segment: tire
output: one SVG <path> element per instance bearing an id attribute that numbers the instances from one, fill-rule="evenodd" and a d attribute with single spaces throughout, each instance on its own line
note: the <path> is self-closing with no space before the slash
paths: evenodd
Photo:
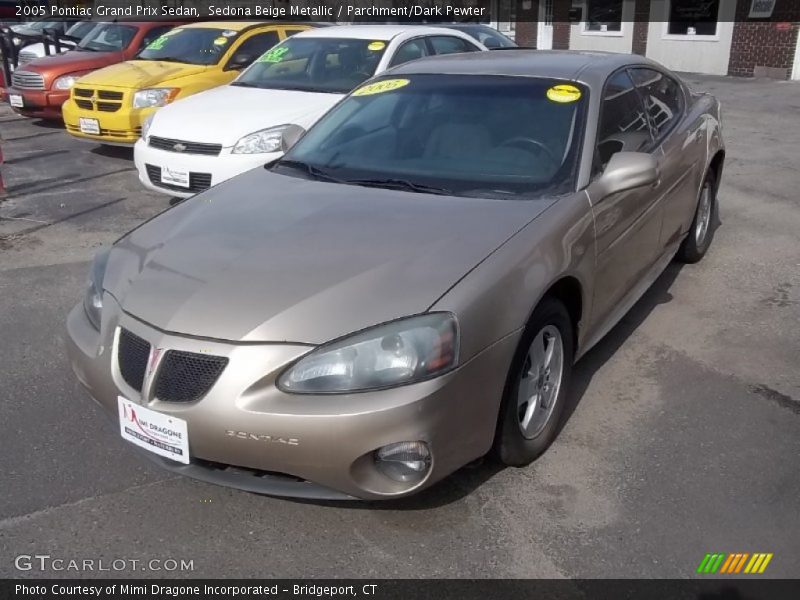
<path id="1" fill-rule="evenodd" d="M 568 313 L 562 303 L 552 298 L 545 298 L 535 310 L 523 335 L 509 371 L 499 415 L 493 451 L 496 458 L 505 465 L 521 467 L 529 464 L 541 455 L 556 437 L 564 412 L 574 357 L 574 343 L 573 326 Z M 554 351 L 548 368 L 550 377 L 555 378 L 557 348 L 561 348 L 560 377 L 557 382 L 552 379 L 545 384 L 541 369 L 535 369 L 540 375 L 529 375 L 535 361 L 541 367 L 544 363 L 534 358 L 534 341 L 542 350 L 541 358 L 546 358 L 548 344 L 551 339 L 554 345 Z M 553 386 L 550 392 L 542 384 Z M 520 403 L 528 398 L 527 404 Z M 540 395 L 532 397 L 531 393 Z M 544 414 L 549 408 L 549 414 Z"/>
<path id="2" fill-rule="evenodd" d="M 688 234 L 681 244 L 676 255 L 678 261 L 691 264 L 699 262 L 705 255 L 709 248 L 713 239 L 718 214 L 717 199 L 717 183 L 713 172 L 709 172 L 704 181 L 700 193 L 695 214 Z"/>

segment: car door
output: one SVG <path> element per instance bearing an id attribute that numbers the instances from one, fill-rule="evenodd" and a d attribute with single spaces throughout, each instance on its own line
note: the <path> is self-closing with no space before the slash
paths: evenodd
<path id="1" fill-rule="evenodd" d="M 606 196 L 602 196 L 600 178 L 611 157 L 617 152 L 661 152 L 652 148 L 654 141 L 641 95 L 637 91 L 628 73 L 623 69 L 610 76 L 604 87 L 596 133 L 592 179 L 587 189 L 595 222 L 596 250 L 596 271 L 594 289 L 594 323 L 600 324 L 605 322 L 654 263 L 658 251 L 661 222 L 657 187 L 648 186 Z"/>
<path id="2" fill-rule="evenodd" d="M 696 123 L 688 123 L 685 117 L 687 99 L 682 85 L 671 76 L 659 70 L 638 67 L 630 69 L 631 76 L 644 100 L 657 146 L 660 147 L 659 164 L 662 180 L 663 224 L 660 241 L 662 247 L 667 247 L 678 242 L 691 223 L 698 196 L 700 170 L 705 166 L 705 137 L 701 129 L 703 121 L 698 119 Z"/>

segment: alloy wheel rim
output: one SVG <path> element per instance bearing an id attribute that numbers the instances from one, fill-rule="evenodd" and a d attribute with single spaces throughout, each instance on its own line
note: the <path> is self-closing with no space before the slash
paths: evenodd
<path id="1" fill-rule="evenodd" d="M 697 246 L 702 246 L 708 233 L 711 217 L 711 196 L 710 185 L 706 184 L 703 189 L 699 207 L 697 221 L 695 229 L 695 240 Z"/>
<path id="2" fill-rule="evenodd" d="M 524 363 L 518 388 L 517 409 L 517 418 L 521 433 L 527 439 L 534 439 L 540 434 L 551 420 L 559 394 L 563 372 L 564 354 L 562 335 L 554 325 L 547 325 L 539 331 L 528 350 Z"/>

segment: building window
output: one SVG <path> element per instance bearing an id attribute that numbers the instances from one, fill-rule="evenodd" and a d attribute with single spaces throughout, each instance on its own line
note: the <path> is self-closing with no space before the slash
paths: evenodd
<path id="1" fill-rule="evenodd" d="M 719 0 L 705 0 L 701 2 L 694 0 L 670 0 L 667 33 L 671 35 L 690 35 L 713 36 L 717 35 L 717 27 L 719 7 Z"/>
<path id="2" fill-rule="evenodd" d="M 621 32 L 622 22 L 623 0 L 586 0 L 585 5 L 585 25 L 584 30 L 588 32 Z"/>

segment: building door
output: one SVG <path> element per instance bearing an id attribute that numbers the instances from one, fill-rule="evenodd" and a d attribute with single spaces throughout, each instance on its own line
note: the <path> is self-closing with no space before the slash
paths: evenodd
<path id="1" fill-rule="evenodd" d="M 539 0 L 539 7 L 537 39 L 536 49 L 552 49 L 553 45 L 553 10 L 554 0 Z"/>

